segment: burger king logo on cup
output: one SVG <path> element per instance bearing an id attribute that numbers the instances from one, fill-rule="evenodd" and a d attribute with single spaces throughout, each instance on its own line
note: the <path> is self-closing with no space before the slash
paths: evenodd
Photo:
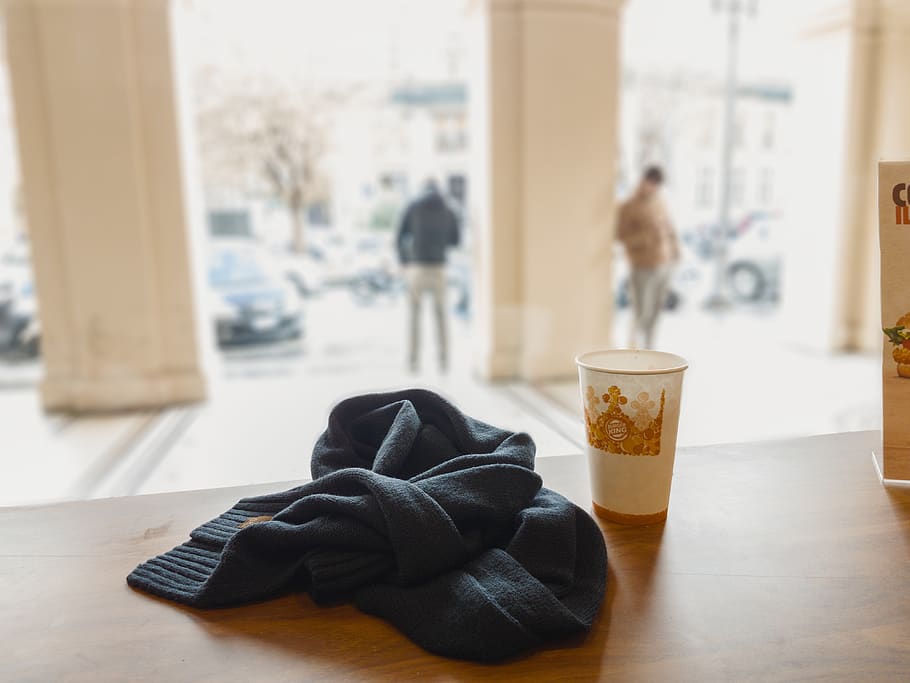
<path id="1" fill-rule="evenodd" d="M 621 442 L 627 438 L 628 434 L 628 426 L 621 420 L 614 418 L 607 423 L 606 428 L 607 433 L 610 439 L 614 441 Z"/>

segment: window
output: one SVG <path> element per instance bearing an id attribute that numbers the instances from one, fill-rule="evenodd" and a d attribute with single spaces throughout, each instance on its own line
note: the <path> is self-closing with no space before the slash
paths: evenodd
<path id="1" fill-rule="evenodd" d="M 696 205 L 701 208 L 710 207 L 714 200 L 714 169 L 710 167 L 703 167 L 698 172 L 696 181 L 695 196 Z"/>
<path id="2" fill-rule="evenodd" d="M 733 170 L 730 180 L 730 199 L 733 206 L 742 206 L 745 200 L 745 170 L 742 168 L 737 168 Z"/>
<path id="3" fill-rule="evenodd" d="M 762 137 L 762 144 L 765 149 L 771 149 L 774 147 L 776 138 L 776 115 L 772 110 L 765 113 Z"/>
<path id="4" fill-rule="evenodd" d="M 716 121 L 713 117 L 706 116 L 699 127 L 699 131 L 698 138 L 700 146 L 704 149 L 709 149 L 715 145 L 716 131 L 717 126 Z"/>
<path id="5" fill-rule="evenodd" d="M 437 117 L 436 124 L 436 148 L 438 152 L 443 153 L 463 152 L 467 146 L 467 136 L 465 115 L 460 114 L 442 115 Z"/>
<path id="6" fill-rule="evenodd" d="M 209 235 L 213 237 L 234 238 L 245 238 L 252 239 L 254 235 L 252 220 L 252 212 L 248 209 L 209 209 L 208 216 Z"/>
<path id="7" fill-rule="evenodd" d="M 733 142 L 734 148 L 743 148 L 746 144 L 746 126 L 744 114 L 740 112 L 736 116 L 734 124 L 733 137 Z"/>
<path id="8" fill-rule="evenodd" d="M 761 171 L 758 196 L 758 200 L 761 205 L 766 207 L 771 205 L 774 200 L 773 173 L 772 169 L 766 168 Z"/>

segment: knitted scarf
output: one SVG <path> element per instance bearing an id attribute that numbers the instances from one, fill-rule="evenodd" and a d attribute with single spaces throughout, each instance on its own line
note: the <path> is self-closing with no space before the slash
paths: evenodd
<path id="1" fill-rule="evenodd" d="M 503 659 L 546 641 L 589 629 L 603 599 L 606 580 L 606 552 L 601 532 L 588 514 L 542 484 L 533 470 L 535 447 L 529 435 L 502 430 L 466 416 L 440 396 L 422 389 L 352 397 L 336 405 L 312 453 L 312 482 L 283 492 L 242 499 L 234 507 L 191 532 L 189 541 L 138 566 L 126 579 L 132 587 L 190 606 L 210 608 L 265 600 L 292 591 L 308 591 L 317 603 L 348 599 L 364 612 L 386 619 L 426 650 L 445 656 L 484 661 Z"/>

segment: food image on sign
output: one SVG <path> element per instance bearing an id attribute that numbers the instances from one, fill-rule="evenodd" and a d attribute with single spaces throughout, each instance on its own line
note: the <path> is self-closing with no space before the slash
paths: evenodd
<path id="1" fill-rule="evenodd" d="M 907 313 L 898 319 L 893 327 L 883 328 L 883 332 L 894 346 L 892 352 L 892 356 L 897 365 L 897 372 L 900 377 L 910 378 L 910 313 Z"/>

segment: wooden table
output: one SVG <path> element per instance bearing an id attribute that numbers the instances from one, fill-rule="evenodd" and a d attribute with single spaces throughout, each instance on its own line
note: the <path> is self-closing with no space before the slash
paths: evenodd
<path id="1" fill-rule="evenodd" d="M 346 606 L 318 608 L 303 594 L 244 608 L 204 611 L 183 608 L 130 590 L 123 579 L 136 564 L 185 540 L 189 529 L 229 507 L 238 497 L 281 489 L 285 484 L 178 493 L 0 510 L 0 681 L 275 681 L 434 679 L 681 681 L 801 680 L 894 681 L 910 678 L 910 488 L 884 488 L 878 480 L 869 453 L 879 436 L 866 432 L 778 442 L 686 449 L 679 452 L 668 522 L 662 526 L 631 528 L 602 523 L 611 566 L 606 601 L 591 633 L 500 665 L 484 665 L 448 660 L 425 653 L 389 625 Z M 546 483 L 587 508 L 587 469 L 581 455 L 538 459 Z"/>

